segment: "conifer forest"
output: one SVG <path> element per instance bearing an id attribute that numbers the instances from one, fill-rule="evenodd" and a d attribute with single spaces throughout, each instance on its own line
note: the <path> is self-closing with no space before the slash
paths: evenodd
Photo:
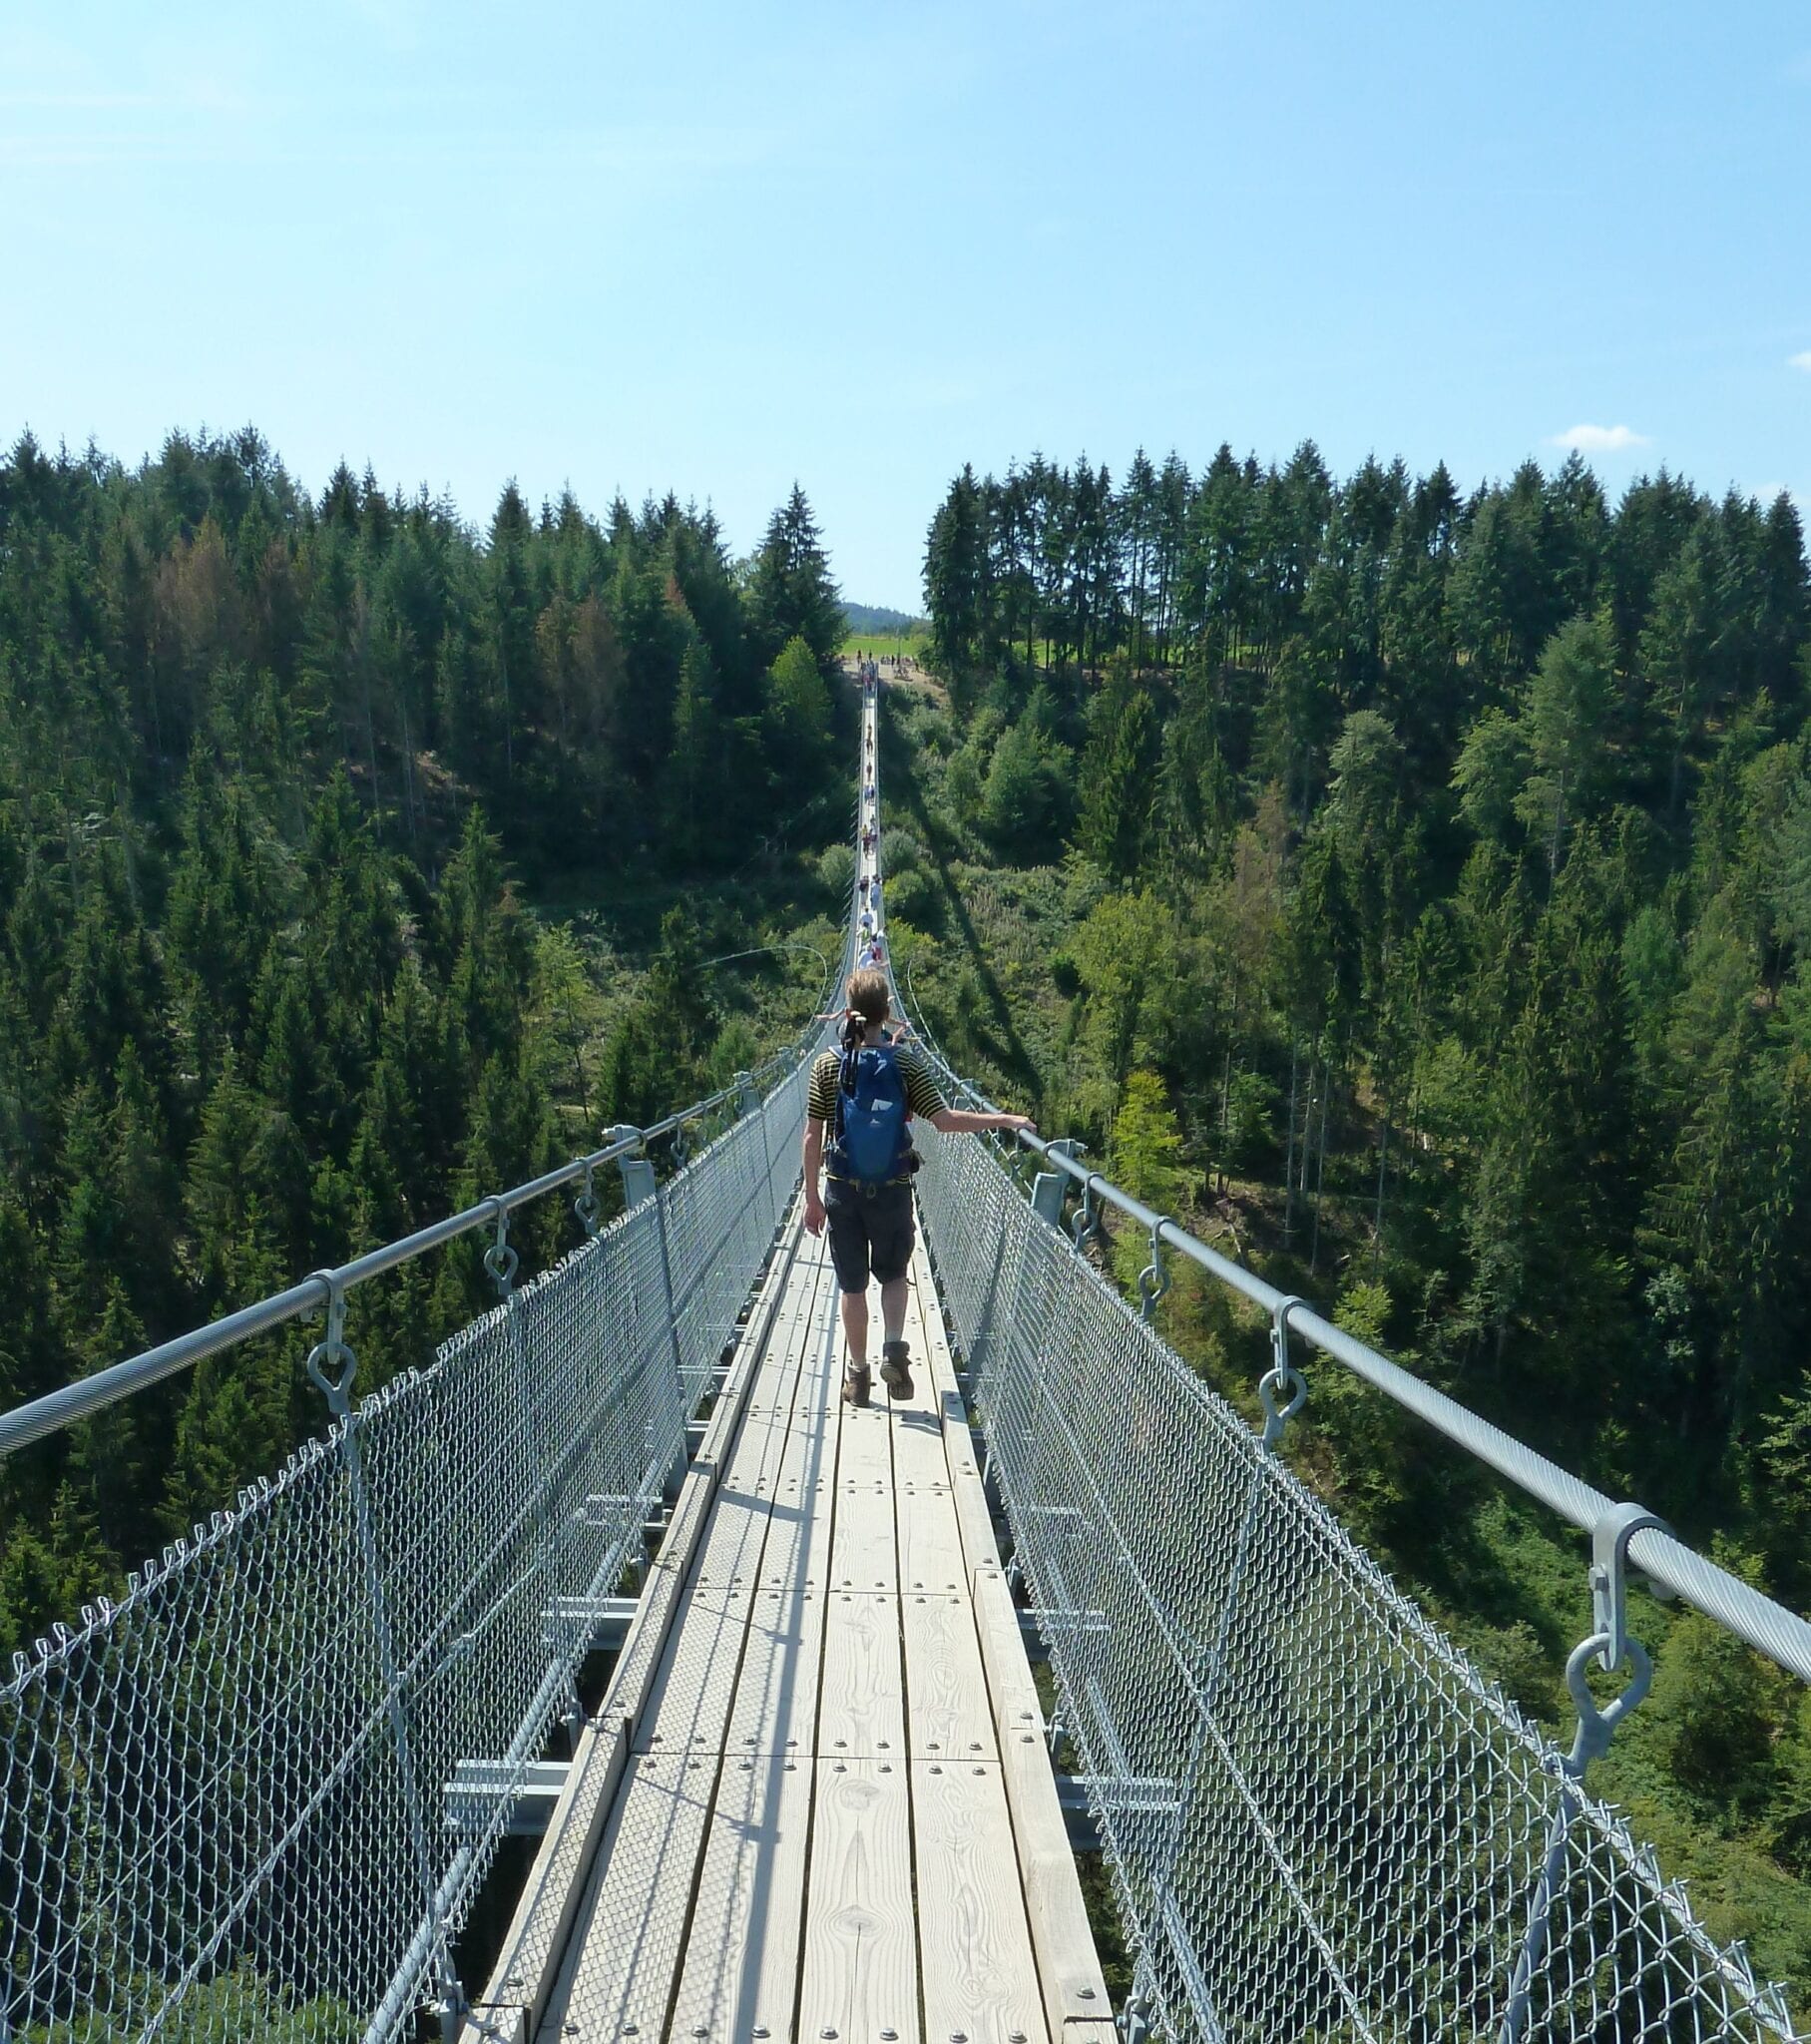
<path id="1" fill-rule="evenodd" d="M 1711 498 L 1663 469 L 1610 503 L 1579 457 L 1476 490 L 1375 459 L 1338 479 L 1310 444 L 1271 468 L 1222 447 L 1200 468 L 1136 455 L 1119 481 L 1085 459 L 958 475 L 929 525 L 925 587 L 943 689 L 936 700 L 890 699 L 895 747 L 889 907 L 925 932 L 894 955 L 956 1066 L 1087 1143 L 1100 1169 L 1290 1291 L 1331 1302 L 1340 1323 L 1617 1497 L 1635 1497 L 1797 1611 L 1811 1604 L 1811 634 L 1803 534 L 1790 499 Z M 1811 1974 L 1811 1701 L 1703 1619 L 1644 1602 L 1659 1673 L 1600 1776 L 1730 1934 L 1750 1936 L 1784 1978 Z M 1361 1537 L 1535 1716 L 1565 1722 L 1561 1668 L 1582 1616 L 1578 1545 L 1343 1371 L 1313 1367 L 1299 1467 Z M 1159 1311 L 1167 1337 L 1253 1418 L 1265 1335 L 1185 1268 Z M 1113 1253 L 1128 1283 L 1148 1253 L 1137 1238 Z"/>
<path id="2" fill-rule="evenodd" d="M 796 491 L 749 562 L 733 564 L 710 517 L 671 500 L 593 520 L 570 499 L 532 511 L 511 486 L 482 532 L 424 496 L 404 502 L 342 468 L 314 501 L 250 431 L 221 440 L 174 438 L 140 470 L 20 443 L 0 468 L 0 1241 L 11 1281 L 0 1333 L 0 1406 L 40 1394 L 598 1146 L 601 1127 L 653 1120 L 703 1095 L 796 1029 L 824 993 L 818 873 L 799 859 L 845 837 L 848 790 L 829 681 L 844 625 L 808 504 Z M 28 1642 L 267 1473 L 323 1418 L 295 1339 L 264 1336 L 0 1464 L 0 1650 Z M 361 1382 L 419 1363 L 489 1292 L 468 1243 L 357 1299 Z M 532 914 L 527 896 L 589 899 L 604 875 L 658 927 L 628 956 L 580 913 Z M 571 1217 L 553 1201 L 523 1219 L 528 1266 L 572 1246 Z M 744 952 L 772 935 L 788 943 L 728 974 L 707 970 L 706 949 Z"/>
<path id="3" fill-rule="evenodd" d="M 1686 1538 L 1800 1611 L 1811 1599 L 1811 635 L 1804 539 L 1791 499 L 1716 498 L 1661 469 L 1610 502 L 1579 456 L 1477 488 L 1374 458 L 1343 479 L 1306 443 L 1288 461 L 1027 462 L 952 482 L 925 540 L 926 657 L 883 690 L 883 851 L 893 963 L 913 1017 L 991 1097 L 1087 1144 L 1098 1169 L 1615 1497 L 1639 1497 Z M 691 1101 L 790 1038 L 822 1002 L 852 882 L 849 773 L 857 715 L 828 540 L 796 487 L 745 560 L 695 504 L 499 500 L 486 522 L 342 467 L 312 492 L 253 431 L 170 440 L 141 466 L 19 442 L 0 473 L 0 1407 L 52 1389 Z M 1811 1698 L 1708 1621 L 1637 1597 L 1656 1687 L 1594 1779 L 1766 1975 L 1811 1980 Z M 28 1643 L 276 1465 L 323 1418 L 296 1332 L 249 1342 L 0 1464 L 0 1651 Z M 1580 1544 L 1360 1384 L 1319 1366 L 1289 1450 L 1301 1475 L 1524 1710 L 1557 1731 L 1584 1598 Z M 488 1295 L 469 1240 L 360 1291 L 353 1308 L 362 1387 L 419 1362 Z M 1187 1268 L 1157 1309 L 1166 1339 L 1249 1417 L 1268 1333 Z M 571 1246 L 569 1216 L 555 1201 L 519 1237 L 530 1269 Z M 1130 1286 L 1146 1245 L 1112 1231 L 1099 1253 Z"/>

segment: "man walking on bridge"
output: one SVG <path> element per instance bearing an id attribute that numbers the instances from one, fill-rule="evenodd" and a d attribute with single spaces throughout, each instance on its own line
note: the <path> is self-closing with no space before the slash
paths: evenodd
<path id="1" fill-rule="evenodd" d="M 881 1377 L 896 1400 L 914 1394 L 904 1329 L 909 1296 L 908 1266 L 914 1242 L 911 1178 L 918 1165 L 908 1126 L 914 1114 L 946 1135 L 1032 1128 L 1031 1118 L 1013 1114 L 970 1112 L 947 1107 L 921 1051 L 886 1035 L 890 999 L 884 970 L 864 967 L 850 975 L 842 1050 L 821 1052 L 811 1070 L 803 1148 L 806 1231 L 816 1238 L 828 1226 L 848 1353 L 842 1395 L 850 1405 L 867 1406 L 872 1388 L 867 1355 L 867 1290 L 870 1275 L 880 1283 L 883 1324 Z M 819 1192 L 819 1167 L 825 1167 L 826 1189 Z"/>

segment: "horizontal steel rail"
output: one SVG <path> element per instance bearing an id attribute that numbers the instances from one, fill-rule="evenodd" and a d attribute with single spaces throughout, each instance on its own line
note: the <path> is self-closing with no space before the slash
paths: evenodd
<path id="1" fill-rule="evenodd" d="M 26 1403 L 0 1415 L 0 1460 L 29 1444 L 93 1414 L 213 1354 L 295 1319 L 324 1309 L 335 1297 L 426 1253 L 504 1218 L 538 1199 L 584 1180 L 588 1175 L 707 1115 L 738 1096 L 733 1084 L 642 1130 L 620 1125 L 603 1148 L 574 1159 L 514 1189 L 482 1199 L 469 1208 L 336 1267 L 316 1272 L 278 1292 Z M 765 1062 L 751 1075 L 759 1084 L 795 1060 L 785 1054 Z"/>
<path id="2" fill-rule="evenodd" d="M 1587 1532 L 1597 1529 L 1621 1504 L 1344 1331 L 1303 1303 L 1291 1301 L 1286 1326 L 1521 1489 Z M 1645 1525 L 1628 1537 L 1628 1564 L 1664 1592 L 1676 1595 L 1799 1678 L 1811 1684 L 1811 1623 L 1656 1527 Z M 1274 1316 L 1289 1296 L 1035 1133 L 1017 1131 L 1016 1142 L 1038 1157 L 1045 1169 L 1063 1173 L 1092 1199 L 1123 1213 L 1150 1236 Z M 952 1085 L 984 1111 L 996 1111 L 993 1103 L 951 1068 L 919 1021 L 915 1026 L 926 1050 Z"/>

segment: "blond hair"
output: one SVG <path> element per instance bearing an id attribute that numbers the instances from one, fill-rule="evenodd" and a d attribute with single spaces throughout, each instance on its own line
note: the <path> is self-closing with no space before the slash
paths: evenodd
<path id="1" fill-rule="evenodd" d="M 855 1048 L 868 1027 L 877 1027 L 887 1020 L 890 1010 L 888 983 L 885 972 L 875 967 L 863 967 L 852 972 L 847 982 L 846 999 L 849 1011 L 844 1030 L 844 1048 Z"/>

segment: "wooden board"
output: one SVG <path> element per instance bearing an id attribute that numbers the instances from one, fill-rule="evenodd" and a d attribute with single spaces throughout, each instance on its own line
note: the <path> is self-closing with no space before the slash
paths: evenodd
<path id="1" fill-rule="evenodd" d="M 812 1758 L 816 1750 L 816 1727 L 827 1593 L 821 1588 L 794 1584 L 784 1589 L 756 1589 L 751 1620 L 725 1736 L 726 1751 L 733 1755 L 768 1754 Z"/>
<path id="2" fill-rule="evenodd" d="M 763 2034 L 780 2041 L 790 2036 L 796 1998 L 813 1772 L 811 1761 L 780 1756 L 740 1757 L 726 1756 L 706 1833 L 692 1920 L 670 2034 L 680 2041 L 702 2037 L 739 2044 Z"/>
<path id="3" fill-rule="evenodd" d="M 966 1587 L 968 1571 L 954 1496 L 948 1485 L 900 1488 L 896 1503 L 901 1588 L 917 1592 L 962 1590 Z"/>
<path id="4" fill-rule="evenodd" d="M 899 1585 L 890 1453 L 891 1420 L 883 1407 L 846 1411 L 840 1428 L 829 1577 L 832 1590 L 893 1591 Z"/>
<path id="5" fill-rule="evenodd" d="M 650 2039 L 660 2037 L 679 1960 L 715 1774 L 715 1761 L 642 1755 L 632 1759 L 610 1820 L 564 1966 L 537 2036 L 537 2044 L 564 2044 L 565 2037 L 614 2038 L 630 2023 Z"/>
<path id="6" fill-rule="evenodd" d="M 998 1760 L 995 1732 L 971 1602 L 965 1594 L 906 1591 L 900 1598 L 908 1693 L 908 1750 L 912 1758 L 972 1761 Z"/>
<path id="7" fill-rule="evenodd" d="M 815 1289 L 822 1285 L 801 1249 L 802 1235 L 795 1222 L 783 1252 L 771 1261 L 741 1332 L 729 1387 L 710 1415 L 700 1450 L 686 1472 L 668 1532 L 597 1720 L 581 1729 L 574 1766 L 520 1898 L 482 2000 L 487 2007 L 520 2006 L 527 2028 L 544 2009 L 609 1823 L 629 1752 L 629 1730 L 639 1719 L 681 1602 L 680 1589 L 707 1520 L 720 1466 L 732 1443 L 753 1375 L 770 1346 L 773 1331 L 808 1267 Z M 475 2044 L 479 2033 L 469 2025 L 465 2034 Z"/>
<path id="8" fill-rule="evenodd" d="M 901 1758 L 905 1753 L 905 1707 L 899 1601 L 893 1593 L 842 1590 L 832 1587 L 826 1601 L 817 1751 L 822 1758 Z"/>
<path id="9" fill-rule="evenodd" d="M 999 1766 L 914 1760 L 911 1765 L 920 1935 L 925 1957 L 923 1981 L 926 2035 L 936 2041 L 961 2033 L 971 2044 L 1029 2044 L 1048 2035 L 1016 1865 L 1012 1829 Z"/>
<path id="10" fill-rule="evenodd" d="M 720 1752 L 754 1600 L 752 1588 L 738 1583 L 735 1588 L 694 1588 L 687 1598 L 671 1635 L 645 1711 L 635 1729 L 636 1753 Z"/>
<path id="11" fill-rule="evenodd" d="M 722 1750 L 774 1511 L 782 1489 L 792 1421 L 750 1415 L 744 1418 L 730 1448 L 687 1584 L 685 1602 L 671 1635 L 635 1736 L 637 1752 Z M 794 1381 L 826 1285 L 822 1269 L 802 1269 L 779 1313 L 772 1340 L 757 1372 L 754 1388 L 774 1380 Z M 796 1515 L 787 1520 L 788 1538 Z"/>
<path id="12" fill-rule="evenodd" d="M 803 1969 L 796 2035 L 805 2044 L 831 2034 L 842 2044 L 872 2044 L 890 2034 L 906 2044 L 918 2037 L 917 1943 L 914 1931 L 908 1778 L 905 1763 L 822 1760 L 817 1761 Z"/>
<path id="13" fill-rule="evenodd" d="M 822 1587 L 828 1580 L 833 1512 L 836 1434 L 820 1425 L 800 1425 L 788 1435 L 774 1481 L 767 1542 L 758 1576 L 762 1588 Z"/>

